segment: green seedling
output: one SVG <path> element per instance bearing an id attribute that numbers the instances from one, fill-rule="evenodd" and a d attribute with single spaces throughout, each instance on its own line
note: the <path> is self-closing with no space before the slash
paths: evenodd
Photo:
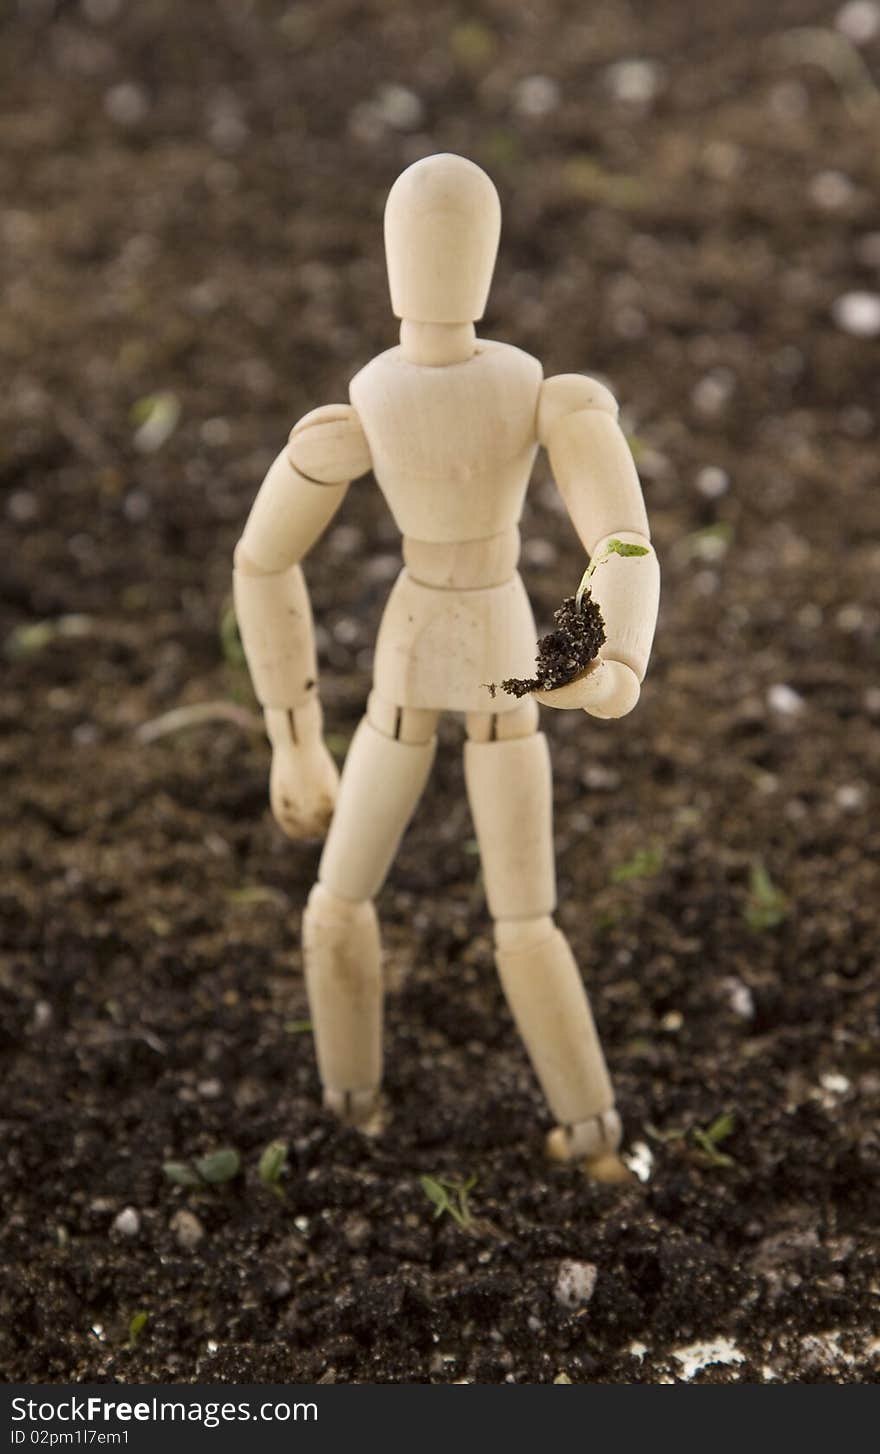
<path id="1" fill-rule="evenodd" d="M 233 1179 L 239 1174 L 241 1167 L 241 1160 L 238 1152 L 232 1148 L 221 1148 L 196 1159 L 195 1169 L 204 1182 L 211 1184 L 223 1184 Z"/>
<path id="2" fill-rule="evenodd" d="M 575 598 L 575 605 L 578 612 L 582 610 L 583 600 L 590 586 L 590 582 L 598 567 L 607 561 L 613 555 L 618 555 L 622 557 L 633 557 L 644 556 L 650 553 L 648 547 L 623 542 L 616 538 L 612 538 L 601 553 L 593 557 L 582 577 Z"/>
<path id="3" fill-rule="evenodd" d="M 435 1219 L 447 1213 L 463 1229 L 469 1227 L 473 1220 L 469 1204 L 468 1195 L 477 1183 L 477 1175 L 471 1175 L 464 1182 L 422 1175 L 419 1180 L 424 1193 L 433 1204 L 435 1209 L 434 1214 Z"/>
<path id="4" fill-rule="evenodd" d="M 201 1179 L 189 1165 L 183 1162 L 171 1160 L 163 1163 L 163 1172 L 166 1178 L 174 1184 L 189 1189 L 203 1186 Z"/>
<path id="5" fill-rule="evenodd" d="M 227 598 L 221 611 L 218 625 L 219 635 L 223 657 L 228 664 L 237 669 L 243 668 L 247 664 L 233 604 L 231 598 Z"/>
<path id="6" fill-rule="evenodd" d="M 659 844 L 650 848 L 637 850 L 631 858 L 613 869 L 611 875 L 612 884 L 620 884 L 643 878 L 654 877 L 661 871 L 664 859 L 663 850 Z"/>
<path id="7" fill-rule="evenodd" d="M 279 1182 L 287 1163 L 288 1153 L 288 1143 L 281 1140 L 275 1140 L 267 1145 L 261 1154 L 258 1165 L 258 1171 L 261 1182 L 277 1195 L 283 1198 L 284 1192 Z"/>
<path id="8" fill-rule="evenodd" d="M 129 1349 L 134 1349 L 140 1336 L 147 1324 L 149 1314 L 145 1311 L 139 1311 L 133 1315 L 129 1323 L 128 1330 L 128 1345 Z"/>
<path id="9" fill-rule="evenodd" d="M 180 1161 L 173 1160 L 163 1163 L 163 1172 L 167 1179 L 176 1185 L 189 1189 L 199 1188 L 209 1185 L 220 1185 L 232 1180 L 238 1175 L 241 1169 L 241 1160 L 238 1152 L 232 1148 L 226 1147 L 208 1153 L 196 1159 L 193 1165 Z"/>
<path id="10" fill-rule="evenodd" d="M 706 1129 L 694 1128 L 691 1133 L 694 1142 L 715 1167 L 731 1167 L 736 1164 L 732 1157 L 718 1150 L 718 1146 L 731 1135 L 735 1127 L 734 1117 L 729 1113 L 722 1113 Z"/>
<path id="11" fill-rule="evenodd" d="M 313 1027 L 311 1019 L 304 1018 L 285 1021 L 283 1027 L 286 1032 L 292 1034 L 302 1034 L 311 1032 Z"/>
<path id="12" fill-rule="evenodd" d="M 777 927 L 789 916 L 789 904 L 785 895 L 773 882 L 768 872 L 759 859 L 751 865 L 749 881 L 749 892 L 743 915 L 752 931 L 761 932 Z"/>

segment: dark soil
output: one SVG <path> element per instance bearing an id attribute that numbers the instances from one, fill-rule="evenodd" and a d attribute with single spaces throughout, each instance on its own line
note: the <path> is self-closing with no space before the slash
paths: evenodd
<path id="1" fill-rule="evenodd" d="M 0 93 L 4 107 L 0 436 L 4 669 L 0 691 L 2 1175 L 0 1369 L 7 1379 L 668 1381 L 685 1375 L 688 1344 L 725 1339 L 699 1380 L 877 1381 L 878 1197 L 878 529 L 876 340 L 847 334 L 833 314 L 842 294 L 878 291 L 877 128 L 825 72 L 784 55 L 778 37 L 799 25 L 832 26 L 837 0 L 630 5 L 384 4 L 380 0 L 22 3 L 2 20 Z M 583 965 L 644 1182 L 611 1190 L 541 1160 L 548 1119 L 500 994 L 462 782 L 460 723 L 447 723 L 432 783 L 381 901 L 389 980 L 386 1132 L 368 1140 L 322 1113 L 305 1008 L 298 925 L 320 848 L 287 843 L 267 812 L 268 751 L 243 671 L 219 636 L 234 544 L 262 474 L 303 411 L 342 398 L 354 370 L 395 340 L 382 271 L 381 210 L 391 180 L 416 154 L 445 147 L 475 157 L 496 177 L 505 209 L 501 261 L 484 331 L 542 356 L 548 374 L 581 369 L 610 379 L 639 460 L 663 575 L 662 619 L 638 710 L 619 723 L 545 712 L 554 761 L 561 921 Z M 330 746 L 341 756 L 364 707 L 377 620 L 400 559 L 397 536 L 372 483 L 359 483 L 309 563 Z M 541 623 L 584 563 L 542 460 L 523 521 L 525 577 Z M 171 1185 L 161 1167 L 227 1144 L 239 1150 L 245 1174 L 202 1192 Z M 418 1179 L 477 1176 L 470 1229 L 434 1213 Z M 572 1309 L 554 1294 L 563 1260 L 598 1268 L 592 1298 Z M 283 1200 L 259 1183 L 257 1158 L 273 1138 L 290 1142 Z M 171 709 L 219 702 L 200 726 L 142 730 Z M 133 442 L 149 398 L 165 391 L 165 427 Z M 181 1208 L 197 1216 L 204 1234 L 193 1251 L 181 1246 Z M 727 1112 L 735 1122 L 720 1144 L 698 1136 Z M 608 71 L 635 56 L 656 70 Z M 878 40 L 861 51 L 877 74 Z"/>
<path id="2" fill-rule="evenodd" d="M 516 697 L 522 697 L 537 690 L 550 690 L 568 683 L 594 661 L 605 639 L 604 623 L 598 606 L 586 593 L 578 609 L 574 596 L 565 599 L 553 615 L 554 629 L 539 639 L 534 678 L 512 678 L 503 680 L 500 685 L 505 692 Z"/>

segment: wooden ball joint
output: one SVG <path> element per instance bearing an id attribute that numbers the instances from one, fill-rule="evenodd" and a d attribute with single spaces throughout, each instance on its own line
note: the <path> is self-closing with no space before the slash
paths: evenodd
<path id="1" fill-rule="evenodd" d="M 638 477 L 608 389 L 579 373 L 544 379 L 539 361 L 516 348 L 476 337 L 474 324 L 484 313 L 500 234 L 500 202 L 489 176 L 468 160 L 444 153 L 416 162 L 392 187 L 385 210 L 385 242 L 392 306 L 400 321 L 400 343 L 372 360 L 350 382 L 350 403 L 318 408 L 299 421 L 262 484 L 236 551 L 233 588 L 242 641 L 272 747 L 271 804 L 279 824 L 292 839 L 328 835 L 303 922 L 305 974 L 325 1104 L 343 1118 L 366 1126 L 376 1109 L 381 1084 L 383 995 L 380 938 L 374 903 L 432 767 L 440 713 L 462 713 L 466 723 L 465 775 L 494 929 L 497 967 L 510 1008 L 556 1123 L 546 1146 L 551 1158 L 579 1162 L 601 1180 L 621 1179 L 620 1120 L 586 992 L 571 949 L 552 917 L 556 906 L 550 758 L 546 739 L 538 730 L 538 704 L 618 718 L 636 706 L 655 628 L 660 579 Z M 334 517 L 351 483 L 371 468 L 401 534 L 404 564 L 387 602 L 376 643 L 374 687 L 339 777 L 323 741 L 312 618 L 301 562 Z M 595 563 L 590 597 L 601 613 L 605 641 L 595 662 L 568 682 L 518 698 L 491 685 L 533 673 L 536 626 L 517 568 L 520 515 L 538 446 L 544 446 L 575 531 Z"/>

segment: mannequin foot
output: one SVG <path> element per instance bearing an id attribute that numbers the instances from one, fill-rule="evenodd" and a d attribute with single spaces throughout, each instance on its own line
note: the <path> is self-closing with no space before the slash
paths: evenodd
<path id="1" fill-rule="evenodd" d="M 613 1108 L 575 1125 L 555 1127 L 547 1136 L 545 1144 L 546 1153 L 550 1159 L 564 1163 L 581 1162 L 583 1173 L 595 1180 L 607 1184 L 621 1184 L 632 1181 L 632 1175 L 617 1154 L 622 1135 L 621 1119 Z"/>
<path id="2" fill-rule="evenodd" d="M 332 1112 L 340 1121 L 357 1129 L 366 1135 L 378 1135 L 384 1127 L 383 1101 L 378 1089 L 347 1091 L 341 1091 L 325 1087 L 323 1093 L 323 1106 Z"/>

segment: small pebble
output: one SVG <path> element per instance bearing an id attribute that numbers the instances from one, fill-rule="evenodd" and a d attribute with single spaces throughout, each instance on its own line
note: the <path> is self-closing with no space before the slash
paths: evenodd
<path id="1" fill-rule="evenodd" d="M 382 120 L 392 129 L 402 131 L 412 131 L 421 126 L 425 118 L 425 108 L 419 96 L 407 87 L 391 83 L 381 88 L 375 102 L 377 111 Z"/>
<path id="2" fill-rule="evenodd" d="M 857 812 L 864 808 L 866 799 L 866 792 L 864 786 L 860 784 L 847 784 L 839 787 L 835 792 L 834 797 L 836 805 L 845 812 Z"/>
<path id="3" fill-rule="evenodd" d="M 843 331 L 855 337 L 872 338 L 880 335 L 880 295 L 863 291 L 853 291 L 837 298 L 832 307 L 832 315 L 837 326 Z"/>
<path id="4" fill-rule="evenodd" d="M 566 1260 L 561 1263 L 555 1287 L 554 1295 L 559 1304 L 570 1309 L 584 1305 L 590 1301 L 596 1285 L 598 1269 L 594 1263 Z"/>
<path id="5" fill-rule="evenodd" d="M 846 175 L 837 170 L 829 169 L 815 175 L 809 185 L 809 195 L 813 202 L 823 210 L 836 211 L 846 206 L 851 200 L 855 191 L 854 185 Z"/>
<path id="6" fill-rule="evenodd" d="M 707 466 L 699 471 L 696 480 L 697 491 L 706 499 L 714 500 L 720 498 L 728 491 L 730 482 L 728 474 L 722 469 L 716 466 Z"/>
<path id="7" fill-rule="evenodd" d="M 835 17 L 835 28 L 855 45 L 860 46 L 869 43 L 880 33 L 880 6 L 872 0 L 849 0 L 838 11 Z"/>
<path id="8" fill-rule="evenodd" d="M 606 82 L 614 98 L 631 105 L 644 107 L 650 105 L 663 87 L 665 76 L 664 67 L 654 62 L 643 59 L 624 59 L 611 65 L 605 72 Z"/>
<path id="9" fill-rule="evenodd" d="M 547 76 L 539 75 L 531 75 L 520 80 L 514 89 L 513 97 L 514 107 L 520 115 L 535 118 L 543 117 L 558 108 L 560 97 L 559 88 L 556 82 Z"/>
<path id="10" fill-rule="evenodd" d="M 767 691 L 767 704 L 770 710 L 778 715 L 792 717 L 798 715 L 803 712 L 806 706 L 805 699 L 796 691 L 788 685 L 781 683 L 770 685 Z"/>
<path id="11" fill-rule="evenodd" d="M 139 1214 L 135 1208 L 127 1206 L 118 1213 L 113 1222 L 113 1229 L 124 1237 L 134 1237 L 138 1235 L 141 1224 Z"/>
<path id="12" fill-rule="evenodd" d="M 149 103 L 146 93 L 140 85 L 130 81 L 126 81 L 112 87 L 106 94 L 104 100 L 104 109 L 109 118 L 120 126 L 134 126 L 145 118 L 149 109 Z"/>
<path id="13" fill-rule="evenodd" d="M 196 1215 L 185 1209 L 179 1209 L 171 1219 L 169 1226 L 178 1243 L 184 1250 L 191 1251 L 195 1249 L 203 1239 L 205 1235 L 204 1227 Z"/>

